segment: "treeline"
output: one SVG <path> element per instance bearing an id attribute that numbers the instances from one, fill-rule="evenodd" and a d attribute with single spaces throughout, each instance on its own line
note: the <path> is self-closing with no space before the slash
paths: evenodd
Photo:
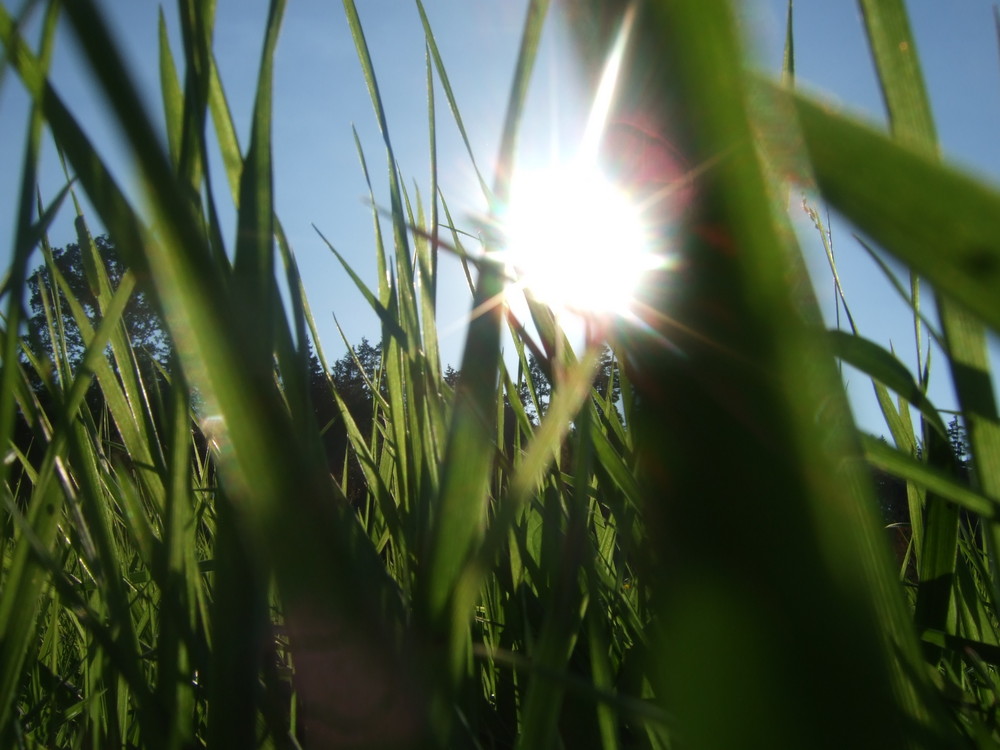
<path id="1" fill-rule="evenodd" d="M 78 243 L 48 251 L 46 261 L 31 274 L 28 285 L 26 326 L 21 357 L 34 363 L 25 369 L 41 413 L 55 415 L 65 388 L 83 362 L 85 351 L 84 338 L 70 307 L 78 304 L 93 327 L 99 325 L 100 274 L 91 265 L 90 254 L 82 251 Z M 310 345 L 309 350 L 309 397 L 321 432 L 329 468 L 351 502 L 359 502 L 366 492 L 364 472 L 351 445 L 342 409 L 346 409 L 361 435 L 376 441 L 378 404 L 387 391 L 382 375 L 383 343 L 364 338 L 332 363 L 327 373 Z M 153 413 L 165 414 L 162 399 L 175 366 L 173 346 L 160 314 L 139 285 L 126 304 L 121 323 L 139 361 Z M 544 363 L 528 352 L 526 372 L 518 373 L 514 390 L 530 423 L 536 425 L 546 413 L 555 379 Z M 598 396 L 618 404 L 621 397 L 621 380 L 615 375 L 617 366 L 610 348 L 604 348 L 593 385 Z M 127 270 L 114 244 L 106 235 L 93 239 L 112 289 L 117 289 Z M 19 448 L 28 454 L 34 445 L 44 445 L 37 418 L 21 418 L 15 438 Z M 91 415 L 99 415 L 103 393 L 95 381 L 86 393 Z M 506 398 L 505 450 L 513 445 L 516 421 Z M 449 364 L 444 370 L 442 388 L 454 388 L 462 373 Z M 105 427 L 109 448 L 119 441 L 111 422 Z M 204 435 L 195 436 L 207 456 Z"/>
<path id="2" fill-rule="evenodd" d="M 47 262 L 35 269 L 28 283 L 28 313 L 21 358 L 35 360 L 35 366 L 26 368 L 34 394 L 44 413 L 55 413 L 50 409 L 61 392 L 59 388 L 81 364 L 85 348 L 79 327 L 69 311 L 71 304 L 79 304 L 94 326 L 100 321 L 97 300 L 99 276 L 76 242 L 49 252 Z M 353 502 L 359 501 L 367 490 L 357 455 L 353 452 L 340 405 L 346 408 L 361 434 L 374 440 L 376 403 L 386 391 L 381 372 L 383 345 L 364 338 L 332 364 L 327 374 L 310 346 L 309 396 L 321 431 L 330 470 Z M 158 312 L 140 287 L 128 300 L 121 320 L 150 388 L 146 395 L 155 403 L 167 389 L 162 388 L 173 369 L 173 344 Z M 536 424 L 544 415 L 551 396 L 553 375 L 535 355 L 527 353 L 527 372 L 518 374 L 515 393 L 531 423 Z M 873 478 L 884 523 L 904 528 L 909 522 L 905 481 L 891 474 L 873 468 Z M 610 393 L 612 403 L 620 402 L 622 381 L 615 374 L 617 365 L 610 348 L 604 348 L 594 382 L 595 391 L 603 400 Z M 94 238 L 112 288 L 119 286 L 127 268 L 107 235 Z M 970 454 L 965 430 L 956 416 L 949 425 L 949 439 L 963 479 L 971 475 Z M 21 419 L 15 438 L 19 450 L 30 452 L 41 425 Z M 94 383 L 86 396 L 93 415 L 98 413 L 102 391 Z M 449 364 L 444 370 L 443 387 L 454 388 L 462 373 Z M 508 400 L 506 447 L 513 445 L 515 420 Z M 116 443 L 113 424 L 107 426 L 108 443 Z"/>

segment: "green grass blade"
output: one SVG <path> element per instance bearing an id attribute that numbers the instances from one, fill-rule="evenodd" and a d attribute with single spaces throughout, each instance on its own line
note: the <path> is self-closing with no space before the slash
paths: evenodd
<path id="1" fill-rule="evenodd" d="M 390 140 L 388 126 L 370 54 L 353 0 L 344 0 L 345 11 L 375 113 L 378 126 L 383 138 L 387 160 L 393 232 L 393 243 L 397 258 L 408 264 L 410 253 L 407 238 L 406 221 L 402 203 L 396 160 Z M 382 269 L 380 267 L 380 286 Z"/>
<path id="2" fill-rule="evenodd" d="M 890 353 L 873 342 L 860 336 L 848 334 L 841 331 L 831 330 L 828 334 L 832 350 L 836 356 L 894 391 L 918 408 L 931 426 L 944 438 L 947 434 L 947 430 L 938 411 L 923 392 L 905 366 Z"/>
<path id="3" fill-rule="evenodd" d="M 456 627 L 470 612 L 460 607 L 452 611 L 454 589 L 464 565 L 480 541 L 485 520 L 485 496 L 492 450 L 490 441 L 497 395 L 497 375 L 499 363 L 500 296 L 503 292 L 502 269 L 491 263 L 483 263 L 473 297 L 473 309 L 455 399 L 455 410 L 446 449 L 440 496 L 426 554 L 426 565 L 421 573 L 422 585 L 418 611 L 432 629 L 448 633 L 448 660 L 452 676 L 462 663 L 462 628 Z M 533 0 L 529 7 L 503 133 L 495 194 L 502 199 L 506 198 L 520 118 L 548 2 Z"/>
<path id="4" fill-rule="evenodd" d="M 788 1 L 786 20 L 786 31 L 782 67 L 782 80 L 787 85 L 793 85 L 795 78 L 795 63 L 793 21 L 793 0 Z"/>
<path id="5" fill-rule="evenodd" d="M 165 17 L 161 6 L 158 17 L 160 82 L 164 111 L 168 147 L 172 163 L 179 166 L 181 158 L 181 148 L 183 124 L 182 116 L 184 103 L 173 55 L 170 46 Z"/>
<path id="6" fill-rule="evenodd" d="M 274 282 L 274 218 L 271 132 L 272 111 L 273 59 L 285 4 L 284 0 L 273 0 L 270 5 L 264 48 L 262 52 L 253 117 L 250 144 L 241 175 L 238 230 L 233 271 L 238 290 L 240 313 L 250 334 L 243 343 L 254 355 L 261 372 L 270 369 L 273 344 L 271 337 L 271 322 L 278 313 L 279 300 Z"/>
<path id="7" fill-rule="evenodd" d="M 939 495 L 945 499 L 969 511 L 988 517 L 996 516 L 1000 499 L 992 498 L 972 488 L 937 468 L 892 448 L 882 441 L 870 436 L 863 436 L 863 442 L 866 459 L 873 465 L 905 480 L 914 482 Z"/>
<path id="8" fill-rule="evenodd" d="M 476 162 L 475 156 L 444 64 L 439 51 L 434 34 L 426 14 L 422 1 L 416 0 L 416 4 L 423 26 L 429 54 L 433 60 L 435 67 L 447 100 L 483 194 L 487 201 L 491 200 L 492 194 Z"/>
<path id="9" fill-rule="evenodd" d="M 219 75 L 217 66 L 213 55 L 208 84 L 209 90 L 209 105 L 231 195 L 235 205 L 239 206 L 239 188 L 243 166 L 243 161 L 235 127 Z"/>
<path id="10" fill-rule="evenodd" d="M 1000 311 L 994 301 L 1000 296 L 1000 250 L 994 241 L 1000 229 L 1000 195 L 983 184 L 896 142 L 875 130 L 855 122 L 802 95 L 794 94 L 805 141 L 820 188 L 826 199 L 880 245 L 907 264 L 950 297 L 961 302 L 994 330 L 1000 328 Z M 879 200 L 884 195 L 894 195 L 894 201 Z"/>
<path id="11" fill-rule="evenodd" d="M 384 307 L 375 297 L 364 282 L 342 256 L 318 229 L 316 230 L 320 237 L 335 256 L 370 306 L 379 318 L 385 330 L 389 332 L 394 338 L 405 346 L 407 342 L 407 336 L 392 312 Z"/>
<path id="12" fill-rule="evenodd" d="M 893 134 L 903 142 L 932 155 L 936 150 L 936 135 L 928 96 L 923 81 L 914 40 L 903 0 L 859 0 L 865 28 L 875 61 L 882 93 L 888 112 Z"/>
<path id="13" fill-rule="evenodd" d="M 745 69 L 733 3 L 719 2 L 654 4 L 636 23 L 634 58 L 658 60 L 649 78 L 626 82 L 620 101 L 635 108 L 612 116 L 651 116 L 691 164 L 706 164 L 686 246 L 682 297 L 656 294 L 650 302 L 657 314 L 681 321 L 694 333 L 681 331 L 652 314 L 644 319 L 660 336 L 631 335 L 625 344 L 641 398 L 638 435 L 642 442 L 641 472 L 653 546 L 663 552 L 652 587 L 663 627 L 655 646 L 663 707 L 677 715 L 677 731 L 694 747 L 903 746 L 914 722 L 937 727 L 928 681 L 922 676 L 918 646 L 877 519 L 857 451 L 849 411 L 831 354 L 816 330 L 819 319 L 802 260 L 772 198 L 779 193 L 756 147 L 760 100 Z M 734 722 L 719 722 L 711 685 L 723 673 L 729 689 L 753 698 Z M 799 663 L 823 664 L 824 681 L 805 690 L 790 688 Z M 801 574 L 818 585 L 814 594 L 801 589 Z M 719 472 L 710 456 L 726 456 L 726 470 Z M 880 716 L 877 739 L 868 716 Z M 865 686 L 856 684 L 858 669 L 866 672 Z M 798 571 L 792 576 L 786 565 L 793 558 Z M 791 636 L 808 629 L 809 640 Z"/>
<path id="14" fill-rule="evenodd" d="M 181 0 L 178 4 L 184 48 L 186 69 L 183 105 L 180 111 L 182 129 L 178 163 L 178 172 L 181 183 L 190 189 L 189 198 L 196 206 L 199 187 L 207 160 L 204 150 L 204 136 L 208 91 L 206 71 L 211 64 L 209 49 L 215 10 L 215 0 L 196 2 L 192 0 Z"/>
<path id="15" fill-rule="evenodd" d="M 32 204 L 37 185 L 37 172 L 43 123 L 43 111 L 37 104 L 33 104 L 30 114 L 21 181 L 13 257 L 3 286 L 8 298 L 0 362 L 7 363 L 0 372 L 0 438 L 6 444 L 13 428 L 16 415 L 14 393 L 15 384 L 20 374 L 18 369 L 8 365 L 17 360 L 20 343 L 20 331 L 24 301 L 23 292 L 26 287 L 29 258 L 68 192 L 69 186 L 63 188 L 56 199 L 36 222 L 32 222 Z M 59 7 L 52 3 L 47 11 L 42 30 L 42 48 L 39 62 L 42 70 L 46 72 L 50 63 Z M 7 469 L 6 465 L 0 468 L 0 486 L 6 485 Z"/>

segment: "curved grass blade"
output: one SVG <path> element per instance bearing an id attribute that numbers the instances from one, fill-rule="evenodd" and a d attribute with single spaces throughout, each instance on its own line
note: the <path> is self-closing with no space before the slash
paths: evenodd
<path id="1" fill-rule="evenodd" d="M 483 194 L 488 203 L 492 203 L 492 193 L 487 185 L 477 164 L 473 150 L 444 64 L 439 51 L 434 34 L 426 14 L 422 1 L 416 0 L 416 4 L 424 30 L 429 55 L 433 60 L 437 73 L 456 124 Z"/>
<path id="2" fill-rule="evenodd" d="M 830 330 L 828 336 L 834 355 L 896 392 L 920 410 L 925 419 L 943 437 L 947 437 L 947 431 L 938 411 L 923 392 L 904 365 L 890 353 L 875 343 L 858 335 L 848 334 L 842 331 Z"/>
<path id="3" fill-rule="evenodd" d="M 1000 499 L 993 499 L 950 476 L 942 470 L 894 449 L 882 441 L 870 436 L 862 436 L 865 457 L 872 465 L 907 481 L 911 481 L 968 511 L 979 514 L 986 518 L 996 518 L 1000 509 Z"/>
<path id="4" fill-rule="evenodd" d="M 1000 309 L 995 302 L 1000 296 L 1000 217 L 1000 193 L 870 128 L 831 111 L 828 107 L 799 93 L 792 94 L 819 187 L 827 200 L 870 237 L 954 300 L 958 300 L 990 327 L 1000 330 Z M 886 195 L 893 195 L 893 201 L 880 200 Z"/>

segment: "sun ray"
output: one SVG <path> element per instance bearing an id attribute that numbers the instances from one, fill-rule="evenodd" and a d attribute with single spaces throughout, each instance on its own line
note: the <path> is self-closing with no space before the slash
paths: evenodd
<path id="1" fill-rule="evenodd" d="M 516 305 L 518 295 L 526 290 L 551 307 L 558 316 L 568 312 L 583 319 L 604 318 L 625 314 L 633 301 L 637 287 L 650 271 L 663 267 L 662 248 L 655 247 L 653 225 L 643 213 L 641 201 L 603 172 L 599 159 L 612 113 L 636 14 L 634 2 L 628 7 L 602 71 L 580 141 L 570 158 L 537 168 L 522 166 L 513 174 L 509 202 L 494 218 L 504 265 L 515 280 L 507 288 L 508 301 Z"/>
<path id="2" fill-rule="evenodd" d="M 631 2 L 628 7 L 603 70 L 581 143 L 580 154 L 583 159 L 596 165 L 601 142 L 607 126 L 621 74 L 621 70 L 636 14 L 636 2 Z"/>

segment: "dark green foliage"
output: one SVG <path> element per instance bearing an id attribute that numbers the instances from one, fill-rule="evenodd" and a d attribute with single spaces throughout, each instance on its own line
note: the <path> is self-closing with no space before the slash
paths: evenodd
<path id="1" fill-rule="evenodd" d="M 76 366 L 83 355 L 84 343 L 78 326 L 68 311 L 65 288 L 56 284 L 50 265 L 44 263 L 31 273 L 28 283 L 29 315 L 27 319 L 27 336 L 31 346 L 37 354 L 56 360 L 55 352 L 65 350 L 71 365 Z M 130 297 L 122 317 L 125 330 L 138 356 L 165 366 L 171 350 L 169 335 L 159 314 L 146 291 L 141 289 Z M 51 256 L 52 265 L 63 278 L 70 293 L 81 305 L 93 325 L 99 324 L 100 315 L 97 303 L 97 281 L 85 260 L 85 255 L 78 243 L 71 243 L 65 247 L 53 250 Z M 100 235 L 93 240 L 114 290 L 118 287 L 127 266 L 108 235 Z M 53 341 L 44 309 L 43 294 L 47 296 L 50 309 L 56 304 L 65 314 L 56 322 L 57 339 Z"/>

